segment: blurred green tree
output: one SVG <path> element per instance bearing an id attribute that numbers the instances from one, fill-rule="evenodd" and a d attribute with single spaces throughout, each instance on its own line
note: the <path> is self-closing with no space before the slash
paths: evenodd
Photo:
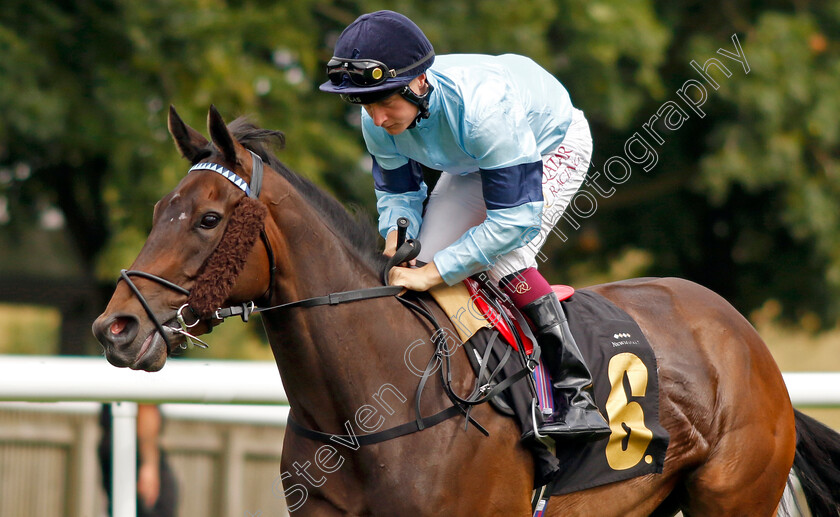
<path id="1" fill-rule="evenodd" d="M 593 126 L 596 147 L 591 171 L 599 170 L 610 157 L 624 155 L 625 141 L 646 124 L 665 100 L 678 100 L 676 93 L 688 79 L 704 81 L 691 62 L 701 66 L 712 56 L 724 62 L 732 75 L 728 77 L 713 68 L 711 74 L 721 86 L 716 90 L 708 85 L 704 119 L 692 112 L 681 128 L 667 134 L 661 146 L 651 142 L 659 156 L 656 166 L 646 173 L 637 165 L 629 182 L 616 186 L 616 191 L 565 245 L 555 240 L 550 247 L 559 263 L 577 264 L 591 260 L 604 269 L 631 249 L 641 249 L 652 256 L 638 273 L 688 277 L 724 295 L 746 314 L 771 298 L 781 301 L 788 320 L 816 314 L 825 325 L 833 325 L 840 314 L 838 172 L 840 122 L 832 114 L 840 102 L 838 83 L 840 8 L 831 3 L 669 2 L 572 2 L 568 2 L 562 16 L 572 18 L 573 24 L 552 23 L 558 66 L 553 70 L 569 87 L 574 101 L 586 111 Z M 716 53 L 719 47 L 733 52 L 732 34 L 739 36 L 750 71 Z"/>
<path id="2" fill-rule="evenodd" d="M 691 62 L 703 63 L 721 48 L 732 49 L 731 35 L 738 34 L 751 70 L 737 70 L 709 92 L 702 118 L 693 115 L 655 147 L 659 162 L 647 173 L 639 165 L 609 198 L 598 197 L 598 208 L 565 243 L 554 237 L 546 246 L 548 275 L 554 280 L 581 282 L 581 272 L 614 271 L 605 277 L 628 274 L 678 275 L 693 279 L 723 294 L 745 313 L 772 297 L 781 301 L 789 318 L 812 312 L 828 323 L 840 312 L 840 233 L 838 227 L 838 103 L 840 8 L 831 3 L 661 2 L 650 0 L 552 0 L 431 2 L 355 0 L 276 2 L 265 0 L 82 0 L 75 2 L 6 0 L 0 16 L 0 243 L 55 227 L 68 233 L 78 264 L 74 273 L 90 283 L 113 279 L 117 270 L 130 264 L 149 229 L 152 204 L 175 185 L 186 169 L 166 133 L 166 107 L 173 103 L 188 123 L 201 130 L 209 104 L 215 104 L 227 119 L 250 114 L 259 125 L 287 132 L 287 148 L 279 154 L 291 167 L 334 193 L 342 202 L 360 205 L 373 216 L 372 184 L 359 128 L 359 110 L 316 90 L 339 32 L 361 13 L 387 7 L 407 14 L 425 30 L 439 53 L 464 52 L 528 54 L 556 75 L 569 89 L 573 102 L 587 113 L 596 142 L 591 171 L 598 171 L 610 157 L 623 155 L 625 143 L 689 79 L 701 79 Z M 616 263 L 638 265 L 630 270 L 612 267 Z"/>

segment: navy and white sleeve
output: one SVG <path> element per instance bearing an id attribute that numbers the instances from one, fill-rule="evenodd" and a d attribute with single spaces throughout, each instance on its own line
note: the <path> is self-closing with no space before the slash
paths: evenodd
<path id="1" fill-rule="evenodd" d="M 418 234 L 422 219 L 422 213 L 423 203 L 427 196 L 427 187 L 423 180 L 422 169 L 418 163 L 412 160 L 395 169 L 389 170 L 383 169 L 379 164 L 375 156 L 373 160 L 372 170 L 379 217 L 378 230 L 384 239 L 389 232 L 397 228 L 397 220 L 401 217 L 406 217 L 410 223 L 407 232 L 408 238 L 415 238 Z"/>
<path id="2" fill-rule="evenodd" d="M 388 233 L 397 228 L 397 220 L 401 217 L 406 217 L 410 223 L 407 232 L 408 238 L 415 238 L 418 234 L 422 219 L 422 207 L 427 195 L 427 187 L 423 180 L 421 167 L 415 162 L 400 154 L 395 144 L 393 137 L 381 128 L 377 127 L 362 108 L 362 132 L 368 151 L 373 159 L 372 168 L 379 220 L 378 231 L 385 239 Z"/>
<path id="3" fill-rule="evenodd" d="M 452 285 L 473 274 L 490 268 L 499 257 L 530 242 L 539 233 L 543 206 L 542 183 L 543 169 L 535 138 L 522 109 L 516 103 L 502 102 L 486 112 L 487 116 L 474 124 L 467 147 L 479 162 L 487 214 L 485 221 L 469 230 L 456 242 L 435 254 L 434 261 L 445 282 Z"/>

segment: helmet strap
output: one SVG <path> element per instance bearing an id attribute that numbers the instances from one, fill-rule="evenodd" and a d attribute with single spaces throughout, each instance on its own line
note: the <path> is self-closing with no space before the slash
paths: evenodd
<path id="1" fill-rule="evenodd" d="M 426 84 L 427 88 L 426 92 L 421 95 L 416 94 L 410 87 L 409 85 L 405 85 L 399 92 L 401 96 L 411 103 L 418 107 L 418 113 L 415 119 L 407 129 L 415 127 L 420 120 L 429 118 L 430 114 L 429 107 L 429 97 L 434 88 L 428 81 Z"/>

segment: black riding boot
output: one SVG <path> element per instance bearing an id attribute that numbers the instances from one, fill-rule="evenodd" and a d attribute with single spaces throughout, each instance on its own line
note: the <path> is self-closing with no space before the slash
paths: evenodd
<path id="1" fill-rule="evenodd" d="M 540 434 L 549 434 L 556 440 L 561 439 L 594 440 L 610 434 L 610 428 L 595 404 L 592 393 L 592 376 L 570 331 L 565 313 L 556 295 L 552 293 L 540 298 L 521 308 L 523 312 L 531 321 L 545 361 L 552 379 L 554 396 L 557 407 L 553 420 L 539 428 Z"/>

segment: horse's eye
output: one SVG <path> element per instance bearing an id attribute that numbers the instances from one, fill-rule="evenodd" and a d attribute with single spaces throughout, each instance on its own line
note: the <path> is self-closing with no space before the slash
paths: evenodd
<path id="1" fill-rule="evenodd" d="M 203 229 L 212 229 L 216 227 L 221 222 L 222 218 L 220 214 L 210 212 L 204 215 L 200 222 L 200 227 Z"/>

